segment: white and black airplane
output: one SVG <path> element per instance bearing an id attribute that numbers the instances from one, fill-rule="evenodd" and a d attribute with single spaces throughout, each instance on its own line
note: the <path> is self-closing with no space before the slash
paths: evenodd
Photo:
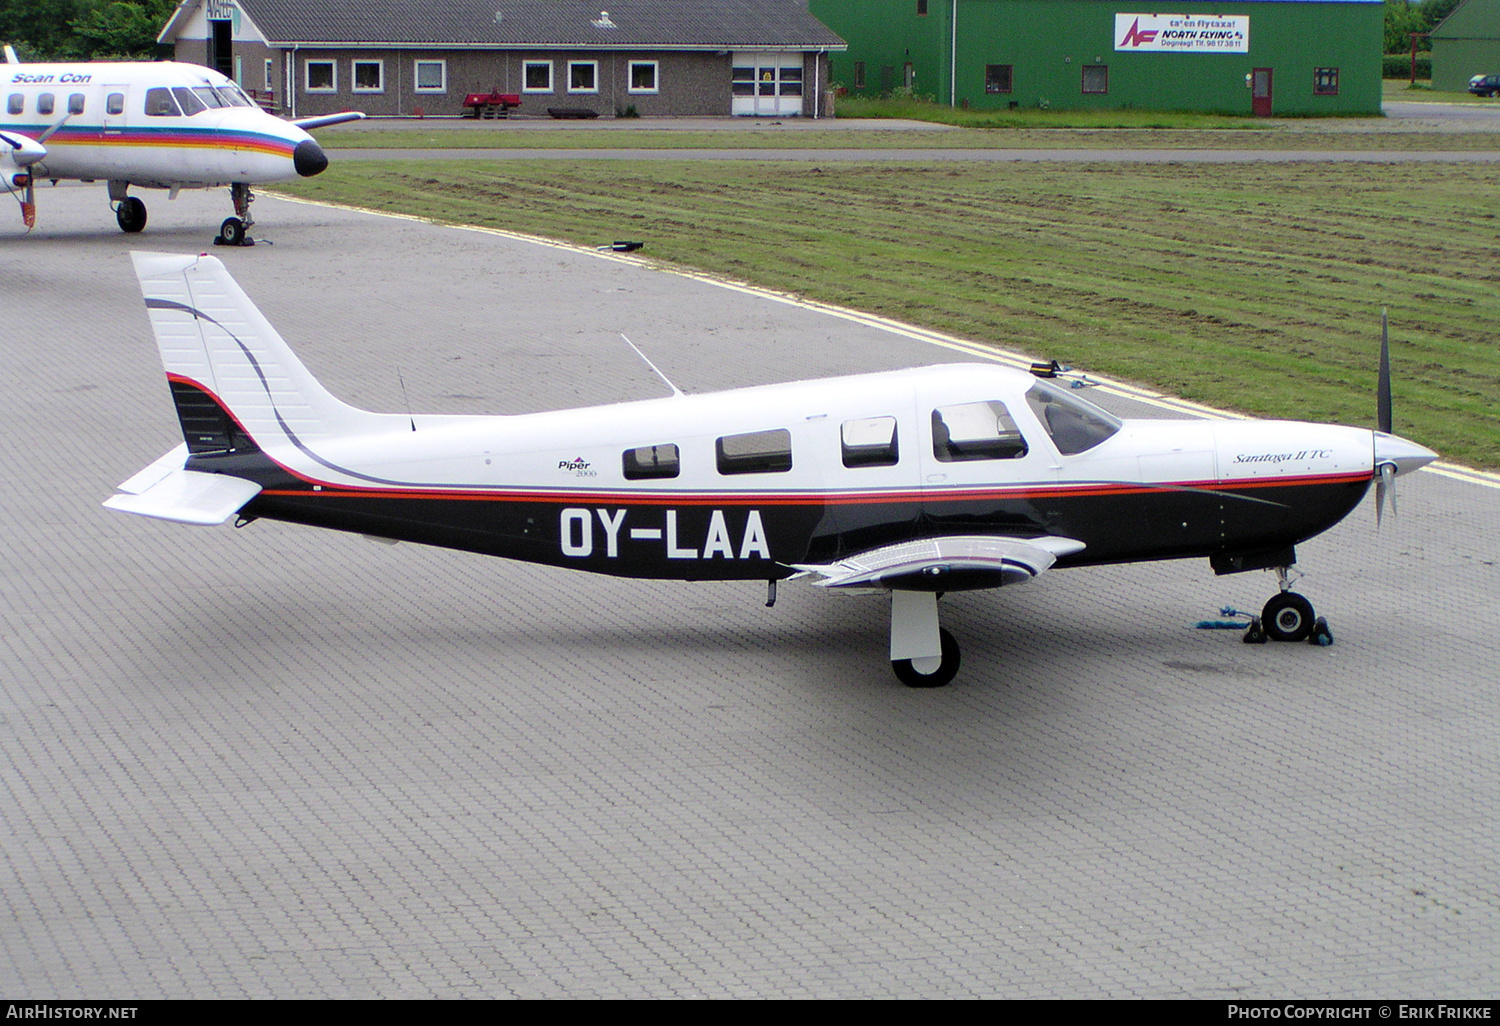
<path id="1" fill-rule="evenodd" d="M 181 188 L 229 186 L 235 214 L 223 222 L 216 243 L 250 245 L 252 185 L 321 174 L 329 160 L 308 129 L 364 117 L 355 111 L 289 122 L 261 110 L 232 80 L 206 67 L 179 63 L 20 63 L 8 45 L 0 69 L 0 191 L 20 194 L 23 223 L 29 231 L 35 225 L 35 185 L 38 180 L 106 181 L 120 229 L 128 233 L 140 232 L 147 223 L 145 202 L 129 193 L 130 187 L 167 189 L 172 199 Z"/>
<path id="2" fill-rule="evenodd" d="M 1434 452 L 1386 432 L 1293 421 L 1121 420 L 1044 378 L 990 364 L 948 365 L 690 395 L 515 416 L 417 416 L 365 412 L 344 404 L 321 387 L 215 258 L 135 253 L 134 261 L 186 442 L 122 484 L 107 508 L 201 526 L 266 518 L 627 577 L 687 580 L 767 580 L 807 577 L 831 589 L 891 595 L 890 657 L 897 676 L 912 687 L 946 685 L 959 669 L 959 646 L 938 624 L 941 593 L 1022 583 L 1051 568 L 1206 556 L 1217 573 L 1276 568 L 1282 587 L 1263 612 L 1264 632 L 1275 640 L 1304 640 L 1315 627 L 1312 606 L 1287 586 L 1296 544 L 1334 526 L 1358 504 L 1374 479 L 1380 486 L 1437 458 Z"/>

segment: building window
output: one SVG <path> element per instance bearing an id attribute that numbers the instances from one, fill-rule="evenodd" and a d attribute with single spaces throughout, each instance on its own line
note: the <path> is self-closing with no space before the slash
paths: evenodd
<path id="1" fill-rule="evenodd" d="M 421 93 L 441 93 L 446 92 L 446 61 L 440 60 L 419 60 L 414 63 L 414 71 L 415 91 Z"/>
<path id="2" fill-rule="evenodd" d="M 383 92 L 383 61 L 353 61 L 354 86 L 353 91 L 357 93 L 376 93 Z"/>
<path id="3" fill-rule="evenodd" d="M 854 65 L 854 89 L 864 89 L 866 84 L 866 66 L 864 61 L 856 61 Z"/>
<path id="4" fill-rule="evenodd" d="M 659 67 L 657 61 L 631 61 L 629 65 L 629 82 L 628 91 L 633 94 L 653 94 L 658 92 L 658 81 Z"/>
<path id="5" fill-rule="evenodd" d="M 1338 84 L 1338 68 L 1316 68 L 1314 74 L 1314 95 L 1338 95 L 1339 91 Z"/>
<path id="6" fill-rule="evenodd" d="M 552 63 L 548 61 L 525 61 L 523 67 L 523 92 L 532 93 L 549 93 L 553 92 L 552 81 Z"/>
<path id="7" fill-rule="evenodd" d="M 598 93 L 598 65 L 596 61 L 568 61 L 568 85 L 567 92 L 572 93 Z"/>
<path id="8" fill-rule="evenodd" d="M 928 13 L 928 0 L 916 0 L 916 14 L 919 16 L 926 16 Z"/>
<path id="9" fill-rule="evenodd" d="M 264 83 L 263 88 L 269 94 L 273 93 L 275 87 L 274 70 L 274 65 L 272 59 L 265 59 L 264 64 Z"/>
<path id="10" fill-rule="evenodd" d="M 1084 65 L 1082 69 L 1082 93 L 1087 94 L 1104 94 L 1108 92 L 1108 66 L 1102 65 Z"/>
<path id="11" fill-rule="evenodd" d="M 1012 79 L 1013 65 L 1005 64 L 990 64 L 985 66 L 985 94 L 1007 94 L 1012 92 Z"/>
<path id="12" fill-rule="evenodd" d="M 314 60 L 305 61 L 305 88 L 307 92 L 335 92 L 337 88 L 336 66 L 334 61 Z"/>

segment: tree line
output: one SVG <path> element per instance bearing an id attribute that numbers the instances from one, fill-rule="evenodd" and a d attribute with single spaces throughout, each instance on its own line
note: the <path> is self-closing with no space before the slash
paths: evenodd
<path id="1" fill-rule="evenodd" d="M 168 48 L 157 47 L 156 38 L 177 6 L 176 0 L 0 0 L 0 42 L 14 46 L 22 60 L 149 59 L 169 54 Z"/>
<path id="2" fill-rule="evenodd" d="M 1408 53 L 1411 49 L 1411 33 L 1428 33 L 1465 0 L 1384 0 L 1385 33 L 1384 50 L 1386 54 Z M 1425 40 L 1418 39 L 1418 48 L 1425 51 L 1429 48 Z"/>

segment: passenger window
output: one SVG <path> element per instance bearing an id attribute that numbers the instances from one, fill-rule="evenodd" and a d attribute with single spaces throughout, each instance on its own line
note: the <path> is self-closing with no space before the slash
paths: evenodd
<path id="1" fill-rule="evenodd" d="M 627 450 L 623 454 L 623 471 L 625 479 L 636 480 L 658 478 L 677 478 L 680 472 L 680 461 L 678 445 L 666 444 L 645 446 Z"/>
<path id="2" fill-rule="evenodd" d="M 720 473 L 727 475 L 787 472 L 793 467 L 790 434 L 786 428 L 769 430 L 721 437 L 716 442 L 717 467 Z"/>
<path id="3" fill-rule="evenodd" d="M 124 94 L 120 93 L 111 93 L 107 95 L 106 104 L 106 112 L 111 115 L 118 115 L 122 113 L 124 109 Z"/>
<path id="4" fill-rule="evenodd" d="M 37 113 L 41 115 L 50 115 L 54 113 L 55 105 L 55 96 L 51 93 L 41 93 L 37 99 Z"/>
<path id="5" fill-rule="evenodd" d="M 942 462 L 1021 458 L 1027 454 L 1028 447 L 1003 403 L 994 400 L 937 408 L 932 413 L 934 455 Z"/>
<path id="6" fill-rule="evenodd" d="M 180 112 L 170 90 L 163 87 L 147 89 L 144 108 L 144 113 L 148 116 L 179 116 Z"/>
<path id="7" fill-rule="evenodd" d="M 1121 429 L 1122 422 L 1097 406 L 1064 390 L 1038 381 L 1026 392 L 1026 400 L 1062 455 L 1075 455 L 1099 445 Z"/>
<path id="8" fill-rule="evenodd" d="M 23 113 L 24 109 L 24 94 L 14 93 L 8 96 L 6 109 L 8 114 L 17 115 Z"/>
<path id="9" fill-rule="evenodd" d="M 894 417 L 878 417 L 850 421 L 843 423 L 841 435 L 843 465 L 850 468 L 895 465 L 899 458 L 896 421 Z"/>
<path id="10" fill-rule="evenodd" d="M 79 93 L 75 93 L 69 95 L 68 107 L 69 113 L 77 115 L 85 113 L 85 94 Z"/>

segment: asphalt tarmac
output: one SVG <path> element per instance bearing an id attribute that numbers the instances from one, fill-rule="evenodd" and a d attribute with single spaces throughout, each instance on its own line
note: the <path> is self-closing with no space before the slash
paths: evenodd
<path id="1" fill-rule="evenodd" d="M 1058 572 L 1010 590 L 949 596 L 943 620 L 964 645 L 964 669 L 947 689 L 910 691 L 887 668 L 887 604 L 786 584 L 770 610 L 761 585 L 622 581 L 272 523 L 201 530 L 120 515 L 100 507 L 115 485 L 181 441 L 127 252 L 202 252 L 229 205 L 222 193 L 146 194 L 152 221 L 140 237 L 118 233 L 101 185 L 41 189 L 36 233 L 0 221 L 0 449 L 7 485 L 0 498 L 0 993 L 9 998 L 466 997 L 1493 997 L 1500 970 L 1500 693 L 1500 493 L 1489 478 L 1428 470 L 1400 480 L 1399 514 L 1376 530 L 1372 499 L 1331 532 L 1300 547 L 1303 592 L 1331 622 L 1335 645 L 1242 645 L 1238 632 L 1193 629 L 1225 606 L 1257 611 L 1276 585 L 1264 572 L 1214 578 L 1205 560 Z M 942 339 L 660 270 L 643 260 L 261 197 L 254 248 L 215 251 L 326 386 L 353 405 L 389 411 L 507 413 L 660 396 L 664 387 L 617 338 L 622 330 L 686 392 L 977 357 Z M 1096 389 L 1116 409 L 1168 415 L 1147 396 Z"/>

